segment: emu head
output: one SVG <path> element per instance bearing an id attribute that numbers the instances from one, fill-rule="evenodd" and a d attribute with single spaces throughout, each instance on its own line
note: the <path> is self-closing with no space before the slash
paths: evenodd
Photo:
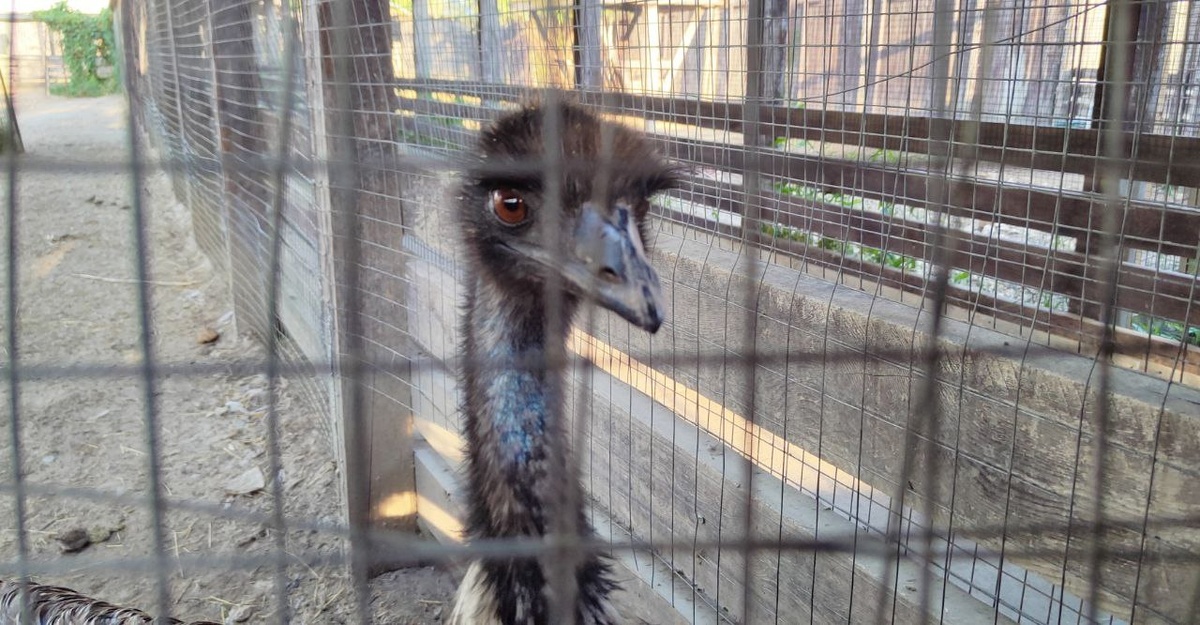
<path id="1" fill-rule="evenodd" d="M 640 132 L 605 121 L 578 105 L 561 103 L 549 106 L 534 104 L 501 116 L 483 132 L 478 146 L 480 155 L 464 189 L 457 217 L 471 261 L 499 293 L 543 305 L 548 275 L 556 277 L 571 311 L 580 299 L 590 299 L 649 332 L 656 332 L 665 318 L 658 276 L 647 259 L 647 216 L 651 195 L 676 185 L 676 173 Z"/>

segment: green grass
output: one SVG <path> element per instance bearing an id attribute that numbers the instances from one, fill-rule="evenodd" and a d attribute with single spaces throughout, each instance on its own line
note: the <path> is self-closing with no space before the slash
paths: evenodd
<path id="1" fill-rule="evenodd" d="M 87 80 L 83 81 L 74 81 L 64 84 L 50 85 L 49 90 L 52 95 L 70 97 L 97 97 L 117 93 L 120 89 L 119 83 L 115 80 L 98 81 L 94 80 Z"/>

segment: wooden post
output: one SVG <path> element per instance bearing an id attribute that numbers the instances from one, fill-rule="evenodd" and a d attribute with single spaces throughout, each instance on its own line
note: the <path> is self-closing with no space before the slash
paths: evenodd
<path id="1" fill-rule="evenodd" d="M 210 43 L 215 75 L 215 105 L 226 209 L 225 224 L 232 297 L 237 331 L 264 337 L 272 330 L 273 320 L 267 319 L 266 296 L 268 286 L 266 246 L 258 233 L 269 232 L 268 210 L 271 189 L 263 182 L 269 179 L 264 160 L 268 153 L 264 123 L 257 99 L 261 86 L 253 40 L 253 22 L 249 4 L 241 0 L 212 0 L 210 7 Z"/>
<path id="2" fill-rule="evenodd" d="M 716 5 L 707 12 L 705 17 L 704 48 L 702 56 L 701 93 L 701 99 L 718 100 L 723 93 L 718 87 L 722 74 L 720 66 L 721 44 L 721 29 L 727 14 L 724 3 Z"/>
<path id="3" fill-rule="evenodd" d="M 432 49 L 431 17 L 429 10 L 429 0 L 412 0 L 413 16 L 414 70 L 417 80 L 432 78 L 432 70 L 428 54 Z M 365 0 L 353 0 L 357 2 Z"/>
<path id="4" fill-rule="evenodd" d="M 353 0 L 349 10 L 327 1 L 319 4 L 321 88 L 323 135 L 315 137 L 328 155 L 329 233 L 326 249 L 333 323 L 331 341 L 337 360 L 334 418 L 339 420 L 347 518 L 353 527 L 383 527 L 411 532 L 416 527 L 415 477 L 411 433 L 411 378 L 406 359 L 411 352 L 405 303 L 406 267 L 399 237 L 404 221 L 399 202 L 401 188 L 395 149 L 397 145 L 389 5 L 384 0 Z M 429 25 L 421 26 L 423 0 L 413 2 L 417 34 Z M 417 77 L 428 77 L 428 69 L 418 63 Z M 379 563 L 365 562 L 372 572 L 379 572 Z"/>
<path id="5" fill-rule="evenodd" d="M 647 30 L 646 49 L 648 57 L 643 67 L 649 76 L 649 80 L 642 83 L 655 95 L 662 95 L 663 89 L 662 83 L 663 77 L 661 65 L 661 52 L 659 10 L 659 0 L 648 0 L 645 6 L 645 25 Z"/>
<path id="6" fill-rule="evenodd" d="M 872 5 L 868 18 L 868 35 L 863 95 L 863 113 L 870 113 L 877 108 L 876 102 L 878 91 L 876 83 L 883 59 L 880 46 L 881 30 L 887 26 L 887 20 L 884 13 L 883 0 L 871 0 Z"/>
<path id="7" fill-rule="evenodd" d="M 501 34 L 501 25 L 498 0 L 478 0 L 478 8 L 479 18 L 478 27 L 479 31 L 480 77 L 485 84 L 500 84 L 505 82 L 505 60 L 507 56 L 502 45 Z"/>
<path id="8" fill-rule="evenodd" d="M 597 91 L 603 89 L 603 52 L 602 45 L 603 7 L 600 0 L 577 0 L 573 13 L 575 21 L 575 48 L 576 52 L 575 67 L 575 88 L 586 91 Z"/>
<path id="9" fill-rule="evenodd" d="M 762 66 L 762 105 L 783 105 L 790 98 L 788 50 L 789 16 L 789 0 L 766 0 L 763 17 L 762 50 L 763 59 Z"/>
<path id="10" fill-rule="evenodd" d="M 865 14 L 866 6 L 865 0 L 848 0 L 846 6 L 846 15 L 842 17 L 843 27 L 839 41 L 842 52 L 841 67 L 840 72 L 841 78 L 839 87 L 842 93 L 838 98 L 845 110 L 855 110 L 859 105 L 859 100 L 862 96 L 862 67 L 864 58 L 863 27 L 866 20 Z"/>

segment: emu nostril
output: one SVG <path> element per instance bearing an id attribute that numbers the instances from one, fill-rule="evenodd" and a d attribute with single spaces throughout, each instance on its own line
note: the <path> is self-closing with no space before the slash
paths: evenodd
<path id="1" fill-rule="evenodd" d="M 603 280 L 610 283 L 620 283 L 622 280 L 618 273 L 613 269 L 609 267 L 602 267 L 599 272 L 599 277 Z"/>

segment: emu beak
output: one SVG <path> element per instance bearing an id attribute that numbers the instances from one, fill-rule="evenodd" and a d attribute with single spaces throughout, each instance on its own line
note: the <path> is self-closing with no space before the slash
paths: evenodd
<path id="1" fill-rule="evenodd" d="M 587 202 L 583 207 L 574 235 L 574 259 L 564 271 L 564 276 L 585 294 L 593 298 L 600 305 L 616 313 L 631 323 L 654 334 L 664 322 L 663 301 L 659 279 L 648 259 L 631 208 L 621 203 L 616 204 L 606 213 Z"/>
<path id="2" fill-rule="evenodd" d="M 659 279 L 649 262 L 630 208 L 618 203 L 607 214 L 588 202 L 583 207 L 578 223 L 566 252 L 568 258 L 560 260 L 540 246 L 516 244 L 511 247 L 549 269 L 560 273 L 569 289 L 616 313 L 629 322 L 654 334 L 664 322 L 663 303 Z"/>

